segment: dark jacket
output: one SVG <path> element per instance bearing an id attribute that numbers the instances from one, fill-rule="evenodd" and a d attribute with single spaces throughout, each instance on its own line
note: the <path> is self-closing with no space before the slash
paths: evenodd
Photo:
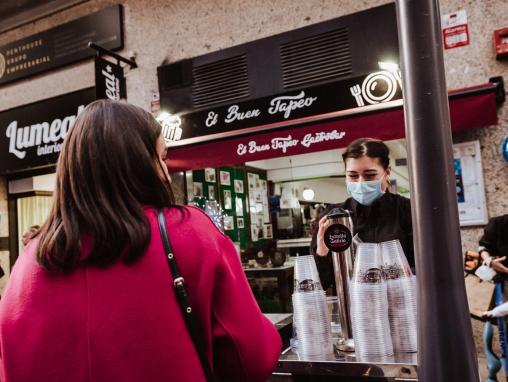
<path id="1" fill-rule="evenodd" d="M 353 235 L 358 234 L 359 238 L 365 242 L 376 243 L 398 239 L 401 244 L 411 268 L 415 266 L 412 232 L 411 211 L 410 200 L 399 195 L 386 192 L 382 197 L 377 200 L 370 206 L 361 205 L 352 198 L 348 198 L 344 203 L 331 205 L 318 217 L 320 218 L 328 213 L 333 208 L 340 207 L 348 210 L 352 212 L 353 228 Z M 330 252 L 326 257 L 316 256 L 317 240 L 317 229 L 311 241 L 311 253 L 315 255 L 316 262 L 320 276 L 321 282 L 325 290 L 334 284 L 334 279 L 332 258 Z"/>
<path id="2" fill-rule="evenodd" d="M 508 256 L 508 214 L 490 219 L 487 225 L 484 229 L 484 234 L 479 242 L 480 246 L 485 248 L 489 252 L 491 256 L 497 257 Z M 508 258 L 504 263 L 508 264 Z"/>

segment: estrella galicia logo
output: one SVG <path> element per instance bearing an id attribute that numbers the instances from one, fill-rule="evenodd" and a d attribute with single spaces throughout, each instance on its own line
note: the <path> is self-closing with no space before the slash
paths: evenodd
<path id="1" fill-rule="evenodd" d="M 352 235 L 350 230 L 345 226 L 341 224 L 337 223 L 329 226 L 324 234 L 324 238 L 325 244 L 330 251 L 337 252 L 342 252 L 346 250 L 351 246 L 352 242 Z"/>

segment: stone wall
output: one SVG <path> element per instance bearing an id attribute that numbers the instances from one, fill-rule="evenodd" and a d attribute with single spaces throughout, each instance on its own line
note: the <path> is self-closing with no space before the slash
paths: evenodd
<path id="1" fill-rule="evenodd" d="M 157 91 L 156 67 L 166 60 L 170 62 L 203 54 L 372 7 L 383 4 L 388 1 L 330 0 L 308 0 L 304 1 L 282 0 L 275 2 L 266 0 L 246 1 L 204 0 L 143 1 L 137 0 L 124 0 L 125 20 L 125 48 L 123 52 L 136 51 L 139 68 L 126 73 L 129 101 L 147 109 L 153 93 Z M 503 75 L 508 81 L 508 63 L 495 61 L 492 37 L 493 29 L 507 26 L 508 10 L 505 0 L 474 1 L 442 0 L 441 5 L 443 14 L 463 9 L 467 10 L 471 45 L 446 51 L 445 56 L 448 88 L 476 85 L 487 81 L 490 76 Z M 93 61 L 89 60 L 4 86 L 0 94 L 0 111 L 94 85 L 94 68 Z M 501 141 L 508 133 L 508 108 L 505 104 L 499 112 L 499 125 L 458 134 L 454 137 L 456 142 L 479 139 L 481 144 L 489 216 L 494 216 L 508 212 L 506 197 L 508 193 L 508 164 L 502 158 L 500 152 Z M 5 44 L 88 14 L 118 2 L 111 0 L 92 0 L 0 35 L 0 46 Z M 7 235 L 6 182 L 2 179 L 0 183 L 0 233 Z M 463 249 L 475 249 L 483 227 L 462 229 Z"/>
<path id="2" fill-rule="evenodd" d="M 508 7 L 505 1 L 490 0 L 486 1 L 470 1 L 448 0 L 441 2 L 442 13 L 449 13 L 462 9 L 466 9 L 470 36 L 470 45 L 445 51 L 446 76 L 448 88 L 458 88 L 487 82 L 490 77 L 497 76 L 503 76 L 508 84 L 508 61 L 496 61 L 493 39 L 493 31 L 507 25 L 506 21 L 508 17 Z M 498 125 L 458 133 L 454 135 L 454 143 L 475 140 L 480 140 L 488 216 L 492 217 L 508 213 L 508 164 L 501 155 L 501 148 L 502 140 L 508 136 L 508 104 L 505 102 L 498 112 Z M 464 250 L 476 250 L 478 246 L 478 241 L 483 232 L 483 227 L 462 228 L 462 246 Z"/>

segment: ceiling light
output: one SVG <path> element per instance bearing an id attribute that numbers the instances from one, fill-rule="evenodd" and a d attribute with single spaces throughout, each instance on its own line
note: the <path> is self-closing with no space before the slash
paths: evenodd
<path id="1" fill-rule="evenodd" d="M 396 71 L 399 69 L 399 65 L 396 63 L 392 61 L 379 61 L 378 64 L 380 69 L 390 71 Z"/>
<path id="2" fill-rule="evenodd" d="M 315 191 L 309 188 L 305 188 L 303 191 L 302 195 L 304 200 L 309 201 L 313 200 L 315 196 Z"/>

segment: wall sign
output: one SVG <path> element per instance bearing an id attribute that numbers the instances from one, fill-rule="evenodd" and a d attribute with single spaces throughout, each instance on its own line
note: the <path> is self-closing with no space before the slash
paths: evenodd
<path id="1" fill-rule="evenodd" d="M 454 13 L 443 15 L 441 19 L 443 35 L 443 44 L 445 49 L 449 49 L 467 45 L 469 45 L 469 37 L 467 21 L 467 15 L 465 10 L 461 10 Z"/>
<path id="2" fill-rule="evenodd" d="M 289 148 L 301 146 L 308 148 L 316 144 L 327 141 L 337 141 L 343 139 L 347 133 L 343 131 L 334 130 L 329 132 L 322 131 L 306 134 L 302 137 L 294 136 L 290 134 L 282 134 L 273 138 L 268 141 L 256 140 L 256 137 L 245 143 L 238 143 L 236 152 L 238 156 L 243 156 L 247 154 L 253 154 L 264 151 L 279 152 L 283 154 L 287 154 Z"/>
<path id="3" fill-rule="evenodd" d="M 95 88 L 89 88 L 84 90 L 63 95 L 5 111 L 0 113 L 0 174 L 4 174 L 55 164 L 61 149 L 62 142 L 77 116 L 85 107 L 89 103 L 95 100 Z"/>
<path id="4" fill-rule="evenodd" d="M 84 59 L 93 57 L 95 52 L 87 46 L 89 41 L 93 41 L 110 50 L 123 49 L 122 12 L 121 5 L 115 5 L 92 14 L 0 47 L 0 84 L 6 83 L 31 76 L 48 70 L 57 68 Z"/>
<path id="5" fill-rule="evenodd" d="M 193 143 L 197 138 L 208 137 L 219 134 L 223 137 L 237 135 L 244 129 L 280 122 L 290 121 L 300 118 L 336 112 L 397 100 L 402 98 L 400 73 L 382 70 L 365 76 L 345 80 L 300 90 L 296 90 L 275 96 L 263 98 L 181 115 L 181 129 L 180 144 Z"/>
<path id="6" fill-rule="evenodd" d="M 480 146 L 479 141 L 473 141 L 453 145 L 455 174 L 456 178 L 456 187 L 460 226 L 467 226 L 487 224 L 488 220 L 484 185 Z"/>
<path id="7" fill-rule="evenodd" d="M 110 62 L 100 57 L 96 56 L 95 61 L 95 77 L 96 99 L 108 99 L 115 100 L 126 99 L 126 83 L 123 68 L 119 65 Z"/>

